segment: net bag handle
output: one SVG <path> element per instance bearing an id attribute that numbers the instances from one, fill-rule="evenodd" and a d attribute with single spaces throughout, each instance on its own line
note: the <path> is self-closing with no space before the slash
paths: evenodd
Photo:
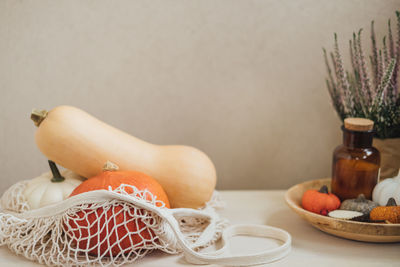
<path id="1" fill-rule="evenodd" d="M 221 238 L 222 246 L 219 250 L 209 253 L 202 253 L 194 251 L 185 241 L 176 220 L 173 216 L 182 212 L 183 211 L 165 210 L 160 210 L 166 213 L 164 217 L 170 225 L 176 236 L 179 244 L 183 250 L 186 261 L 193 264 L 216 264 L 234 266 L 246 266 L 270 263 L 281 259 L 288 255 L 291 250 L 291 237 L 289 233 L 279 228 L 264 225 L 248 224 L 242 224 L 232 225 L 223 230 Z M 278 240 L 282 242 L 280 246 L 272 249 L 268 249 L 255 253 L 242 255 L 228 256 L 222 254 L 227 252 L 229 247 L 230 241 L 233 237 L 241 235 L 266 238 L 270 238 Z M 215 226 L 210 219 L 210 223 L 203 233 L 213 233 L 212 228 Z M 198 214 L 200 211 L 189 209 L 181 209 L 188 213 L 194 212 Z"/>

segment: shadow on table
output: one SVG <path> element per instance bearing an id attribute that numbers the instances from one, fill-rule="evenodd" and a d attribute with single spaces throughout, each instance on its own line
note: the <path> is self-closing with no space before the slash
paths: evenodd
<path id="1" fill-rule="evenodd" d="M 269 215 L 265 222 L 268 225 L 284 229 L 290 233 L 292 237 L 292 244 L 293 250 L 305 250 L 312 251 L 312 254 L 324 255 L 327 257 L 336 257 L 339 255 L 345 257 L 357 257 L 370 258 L 375 260 L 380 251 L 387 250 L 391 248 L 396 248 L 389 257 L 389 259 L 400 260 L 400 243 L 372 243 L 350 240 L 334 236 L 321 231 L 308 223 L 293 212 L 289 212 L 282 210 Z M 372 254 L 366 253 L 366 248 L 372 248 L 376 251 Z M 385 254 L 385 259 L 388 260 L 387 251 Z M 343 249 L 344 247 L 350 249 Z"/>

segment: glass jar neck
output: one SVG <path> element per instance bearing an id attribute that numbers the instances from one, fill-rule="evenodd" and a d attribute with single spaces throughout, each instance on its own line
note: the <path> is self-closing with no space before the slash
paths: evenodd
<path id="1" fill-rule="evenodd" d="M 368 148 L 372 147 L 374 132 L 373 130 L 369 131 L 352 131 L 347 129 L 342 126 L 343 136 L 343 143 L 346 147 L 355 148 Z"/>

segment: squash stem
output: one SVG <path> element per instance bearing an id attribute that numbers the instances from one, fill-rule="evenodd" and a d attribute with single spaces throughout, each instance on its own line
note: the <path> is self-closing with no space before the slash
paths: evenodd
<path id="1" fill-rule="evenodd" d="M 34 123 L 38 128 L 41 123 L 46 117 L 48 113 L 48 111 L 46 110 L 37 109 L 33 109 L 31 113 L 31 118 L 34 122 Z"/>
<path id="2" fill-rule="evenodd" d="M 66 179 L 62 176 L 61 175 L 56 165 L 53 161 L 49 160 L 48 161 L 49 165 L 52 173 L 53 174 L 53 178 L 50 180 L 53 182 L 61 182 L 65 180 Z"/>

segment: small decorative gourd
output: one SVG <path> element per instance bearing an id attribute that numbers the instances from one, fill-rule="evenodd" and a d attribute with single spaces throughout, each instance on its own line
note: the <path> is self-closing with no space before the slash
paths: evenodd
<path id="1" fill-rule="evenodd" d="M 400 203 L 400 174 L 396 177 L 392 178 L 388 178 L 378 183 L 375 187 L 373 191 L 372 197 L 373 201 L 378 203 L 379 205 L 383 206 L 388 202 L 389 198 L 394 198 L 397 203 Z"/>
<path id="2" fill-rule="evenodd" d="M 309 211 L 319 214 L 323 215 L 327 215 L 331 211 L 335 210 L 339 208 L 341 203 L 338 197 L 333 194 L 328 192 L 327 186 L 322 186 L 320 190 L 311 189 L 306 191 L 303 195 L 302 200 L 302 204 L 303 208 Z"/>
<path id="3" fill-rule="evenodd" d="M 23 193 L 27 202 L 29 205 L 30 209 L 35 209 L 55 203 L 63 200 L 67 198 L 76 187 L 81 184 L 84 178 L 69 170 L 64 170 L 60 172 L 57 167 L 55 163 L 49 160 L 49 164 L 51 171 L 43 174 L 33 179 L 28 182 L 25 189 Z"/>
<path id="4" fill-rule="evenodd" d="M 371 210 L 378 206 L 378 204 L 370 200 L 367 200 L 363 194 L 361 194 L 355 199 L 350 199 L 343 201 L 340 207 L 341 210 L 347 210 L 356 211 L 360 212 L 364 214 L 368 214 L 372 211 Z"/>
<path id="5" fill-rule="evenodd" d="M 393 197 L 388 200 L 388 201 L 386 206 L 380 206 L 373 209 L 370 214 L 370 219 L 373 220 L 379 221 L 379 220 L 391 222 L 389 223 L 400 223 L 400 206 L 397 206 L 397 204 Z"/>

